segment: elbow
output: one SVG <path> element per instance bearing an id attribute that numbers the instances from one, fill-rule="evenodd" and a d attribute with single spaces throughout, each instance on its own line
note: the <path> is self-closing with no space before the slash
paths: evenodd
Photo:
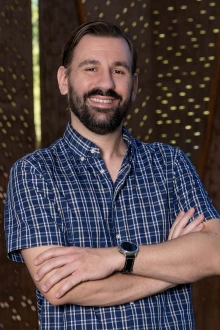
<path id="1" fill-rule="evenodd" d="M 50 298 L 46 297 L 47 301 L 52 305 L 55 306 L 59 306 L 65 304 L 63 302 L 56 298 L 48 297 Z"/>
<path id="2" fill-rule="evenodd" d="M 41 293 L 44 297 L 50 304 L 54 306 L 58 306 L 62 305 L 67 304 L 67 302 L 64 297 L 60 298 L 56 298 L 55 293 L 54 291 L 53 293 L 51 289 L 50 291 L 46 293 L 41 291 Z"/>
<path id="3" fill-rule="evenodd" d="M 56 295 L 56 290 L 51 289 L 51 290 L 46 293 L 41 291 L 41 293 L 44 297 L 51 305 L 55 306 L 59 306 L 67 304 L 81 305 L 82 305 L 83 306 L 84 304 L 83 303 L 81 304 L 81 300 L 80 297 L 76 298 L 78 297 L 74 295 L 74 300 L 72 294 L 67 293 L 63 296 L 61 298 L 57 298 Z M 86 303 L 85 305 L 86 306 Z"/>

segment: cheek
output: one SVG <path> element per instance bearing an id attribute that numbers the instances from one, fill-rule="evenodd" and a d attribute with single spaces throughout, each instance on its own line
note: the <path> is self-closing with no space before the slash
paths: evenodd
<path id="1" fill-rule="evenodd" d="M 125 83 L 120 85 L 120 87 L 118 87 L 118 91 L 122 96 L 123 94 L 124 98 L 129 98 L 131 94 L 132 90 L 132 84 L 129 82 L 125 82 Z"/>
<path id="2" fill-rule="evenodd" d="M 74 80 L 71 84 L 71 85 L 73 89 L 77 94 L 81 96 L 84 95 L 84 94 L 87 90 L 85 82 L 79 79 L 74 79 Z"/>
<path id="3" fill-rule="evenodd" d="M 95 87 L 94 81 L 93 84 L 88 77 L 83 77 L 85 78 L 76 79 L 75 82 L 75 90 L 81 95 L 83 95 L 93 88 Z"/>

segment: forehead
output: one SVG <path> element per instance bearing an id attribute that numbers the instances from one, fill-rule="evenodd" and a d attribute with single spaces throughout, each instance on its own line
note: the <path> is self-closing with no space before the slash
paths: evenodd
<path id="1" fill-rule="evenodd" d="M 75 48 L 73 56 L 73 62 L 80 62 L 88 58 L 92 58 L 101 61 L 101 60 L 105 61 L 106 60 L 114 62 L 117 61 L 126 61 L 131 66 L 132 58 L 131 53 L 128 44 L 125 39 L 121 38 L 107 37 L 100 37 L 89 35 L 84 35 Z"/>

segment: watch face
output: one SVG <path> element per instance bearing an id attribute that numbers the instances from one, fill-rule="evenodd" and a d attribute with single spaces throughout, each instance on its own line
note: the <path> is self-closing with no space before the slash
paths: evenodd
<path id="1" fill-rule="evenodd" d="M 128 242 L 123 242 L 121 243 L 121 247 L 124 251 L 125 250 L 129 252 L 137 252 L 138 248 L 137 248 L 136 244 Z"/>

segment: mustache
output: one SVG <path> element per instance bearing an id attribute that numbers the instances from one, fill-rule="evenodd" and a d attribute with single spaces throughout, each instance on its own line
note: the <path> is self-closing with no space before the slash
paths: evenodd
<path id="1" fill-rule="evenodd" d="M 85 94 L 84 95 L 84 100 L 85 100 L 90 97 L 96 95 L 104 96 L 108 96 L 112 97 L 116 99 L 122 100 L 122 99 L 121 95 L 120 95 L 113 90 L 111 89 L 105 90 L 107 91 L 100 89 L 96 88 L 91 90 Z"/>

